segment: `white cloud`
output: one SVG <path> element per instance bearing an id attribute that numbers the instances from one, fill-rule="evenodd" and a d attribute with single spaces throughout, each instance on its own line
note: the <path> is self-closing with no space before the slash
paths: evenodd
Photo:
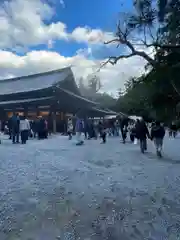
<path id="1" fill-rule="evenodd" d="M 30 46 L 41 44 L 48 44 L 49 41 L 58 40 L 72 40 L 80 42 L 93 43 L 101 43 L 111 37 L 113 33 L 104 32 L 99 29 L 91 29 L 87 27 L 82 28 L 78 27 L 74 29 L 72 33 L 67 32 L 66 24 L 59 21 L 57 22 L 52 22 L 48 25 L 43 21 L 47 20 L 51 20 L 56 10 L 51 6 L 56 4 L 51 0 L 51 5 L 41 0 L 15 0 L 11 1 L 6 1 L 2 4 L 0 4 L 0 48 L 6 49 L 9 48 L 25 47 Z M 64 2 L 61 0 L 60 2 L 64 7 Z"/>
<path id="2" fill-rule="evenodd" d="M 98 29 L 91 29 L 86 26 L 87 27 L 78 27 L 75 29 L 74 30 L 71 35 L 72 39 L 73 39 L 79 42 L 83 42 L 84 41 L 88 43 L 98 44 L 99 43 L 104 43 L 102 42 L 107 41 L 111 39 L 112 39 L 112 33 L 108 32 L 103 32 L 102 30 Z"/>
<path id="3" fill-rule="evenodd" d="M 137 77 L 141 75 L 144 71 L 144 67 L 146 63 L 146 61 L 145 60 L 141 58 L 136 56 L 128 59 L 123 59 L 119 61 L 116 65 L 108 65 L 105 69 L 101 70 L 100 77 L 101 75 L 101 79 L 103 79 L 104 90 L 110 93 L 116 93 L 119 88 L 124 89 L 124 85 L 127 80 L 131 77 L 137 76 Z"/>
<path id="4" fill-rule="evenodd" d="M 12 0 L 14 1 L 6 1 L 2 4 L 0 3 L 0 48 L 0 63 L 0 79 L 16 76 L 19 76 L 56 69 L 71 65 L 77 80 L 82 76 L 86 77 L 98 69 L 100 65 L 99 61 L 93 59 L 92 53 L 91 44 L 100 44 L 112 38 L 112 32 L 104 32 L 100 29 L 91 29 L 87 27 L 77 27 L 70 33 L 68 33 L 66 25 L 61 22 L 54 23 L 50 21 L 55 12 L 52 6 L 57 0 Z M 103 87 L 103 91 L 111 92 L 115 92 L 118 88 L 122 88 L 126 80 L 131 76 L 136 76 L 143 70 L 144 62 L 142 59 L 134 57 L 135 58 L 120 60 L 116 66 L 108 65 L 98 73 L 102 81 Z M 53 48 L 54 42 L 58 39 L 69 41 L 85 42 L 89 45 L 87 48 L 77 51 L 76 55 L 71 57 L 65 57 L 54 51 L 49 50 Z M 27 47 L 35 45 L 46 43 L 49 51 L 29 51 Z M 27 52 L 20 56 L 12 52 L 12 50 Z M 52 23 L 49 24 L 45 24 L 45 19 Z M 63 5 L 63 0 L 59 2 Z"/>
<path id="5" fill-rule="evenodd" d="M 32 51 L 23 56 L 19 56 L 11 52 L 5 51 L 0 51 L 0 78 L 7 78 L 10 76 L 19 76 L 31 74 L 50 70 L 54 69 L 58 69 L 63 67 L 72 65 L 72 69 L 77 80 L 82 76 L 85 77 L 94 72 L 99 66 L 99 62 L 94 60 L 90 60 L 86 58 L 83 51 L 74 56 L 70 57 L 65 57 L 56 52 L 48 51 Z M 98 73 L 102 81 L 103 89 L 101 90 L 111 93 L 116 93 L 118 88 L 123 88 L 125 81 L 131 76 L 137 76 L 143 71 L 144 61 L 140 58 L 135 57 L 133 58 L 121 60 L 116 66 L 108 65 Z"/>
<path id="6" fill-rule="evenodd" d="M 54 23 L 49 24 L 51 25 L 45 25 L 43 20 L 51 19 L 54 13 L 52 8 L 47 4 L 44 3 L 39 0 L 15 0 L 13 1 L 4 2 L 0 9 L 0 48 L 15 48 L 18 46 L 28 46 L 41 44 L 46 43 L 50 40 L 55 39 L 67 39 L 66 25 L 60 22 Z"/>

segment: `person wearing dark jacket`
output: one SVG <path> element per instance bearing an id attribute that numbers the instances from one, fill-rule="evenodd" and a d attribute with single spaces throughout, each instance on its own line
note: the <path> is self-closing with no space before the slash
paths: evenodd
<path id="1" fill-rule="evenodd" d="M 161 151 L 162 152 L 163 141 L 165 134 L 165 130 L 163 126 L 161 126 L 160 122 L 157 121 L 153 127 L 152 126 L 151 133 L 151 139 L 155 141 L 154 142 L 156 148 L 157 156 L 161 157 L 162 155 Z"/>
<path id="2" fill-rule="evenodd" d="M 31 127 L 33 134 L 33 136 L 35 139 L 38 132 L 38 125 L 39 121 L 38 123 L 38 117 L 37 119 L 32 121 L 32 123 Z"/>
<path id="3" fill-rule="evenodd" d="M 40 115 L 39 120 L 37 126 L 38 137 L 39 141 L 41 139 L 45 139 L 46 135 L 45 137 L 46 127 L 45 119 L 41 116 Z"/>
<path id="4" fill-rule="evenodd" d="M 12 136 L 12 140 L 13 144 L 15 143 L 19 143 L 20 126 L 20 119 L 18 114 L 14 114 L 11 118 L 11 124 Z"/>
<path id="5" fill-rule="evenodd" d="M 9 118 L 7 126 L 8 126 L 8 130 L 10 130 L 8 132 L 9 136 L 9 140 L 13 139 L 12 138 L 12 118 L 13 117 Z"/>
<path id="6" fill-rule="evenodd" d="M 120 126 L 121 134 L 124 145 L 125 144 L 127 136 L 127 132 L 129 131 L 127 131 L 129 119 L 127 118 L 123 118 L 121 121 Z"/>
<path id="7" fill-rule="evenodd" d="M 98 127 L 101 139 L 102 139 L 102 142 L 100 143 L 106 143 L 106 129 L 104 124 L 100 121 L 98 125 Z"/>
<path id="8" fill-rule="evenodd" d="M 142 153 L 144 153 L 145 150 L 147 150 L 147 137 L 150 138 L 150 135 L 147 127 L 146 124 L 142 118 L 141 120 L 137 120 L 135 127 L 136 131 L 136 136 L 138 140 L 139 138 L 140 142 L 140 148 Z"/>
<path id="9" fill-rule="evenodd" d="M 135 125 L 131 125 L 129 128 L 130 132 L 130 138 L 131 142 L 135 142 L 134 141 L 136 137 L 136 130 Z"/>

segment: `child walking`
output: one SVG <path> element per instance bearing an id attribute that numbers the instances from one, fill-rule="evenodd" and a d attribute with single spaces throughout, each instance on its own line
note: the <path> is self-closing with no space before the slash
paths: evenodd
<path id="1" fill-rule="evenodd" d="M 151 134 L 151 139 L 155 141 L 154 142 L 156 148 L 156 152 L 158 157 L 162 157 L 162 153 L 163 141 L 165 134 L 165 130 L 163 126 L 161 125 L 159 121 L 156 121 L 155 125 L 152 127 Z"/>

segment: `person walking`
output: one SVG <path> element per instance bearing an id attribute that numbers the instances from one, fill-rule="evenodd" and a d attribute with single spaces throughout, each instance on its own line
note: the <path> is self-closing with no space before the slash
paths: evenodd
<path id="1" fill-rule="evenodd" d="M 104 124 L 103 122 L 102 124 L 101 120 L 98 125 L 98 126 L 100 137 L 102 140 L 101 144 L 102 143 L 105 144 L 106 142 L 106 137 L 107 133 L 106 132 L 106 128 Z"/>
<path id="2" fill-rule="evenodd" d="M 88 139 L 92 139 L 94 136 L 94 127 L 92 119 L 89 119 L 88 124 Z"/>
<path id="3" fill-rule="evenodd" d="M 44 132 L 44 138 L 47 139 L 48 137 L 48 122 L 45 118 L 44 121 L 44 127 L 45 125 Z"/>
<path id="4" fill-rule="evenodd" d="M 41 116 L 39 116 L 39 119 L 37 127 L 38 131 L 37 129 L 38 133 L 38 138 L 39 140 L 44 139 L 45 139 L 46 135 L 46 126 L 45 119 Z"/>
<path id="5" fill-rule="evenodd" d="M 140 141 L 140 148 L 142 153 L 147 150 L 147 137 L 150 138 L 150 135 L 148 129 L 144 120 L 143 119 L 142 117 L 140 120 L 137 120 L 135 128 L 136 128 L 136 135 L 137 139 L 141 140 Z"/>
<path id="6" fill-rule="evenodd" d="M 159 121 L 156 121 L 155 125 L 152 127 L 151 132 L 151 140 L 154 140 L 154 143 L 156 148 L 156 152 L 158 157 L 162 157 L 162 151 L 163 141 L 165 134 L 165 130 L 163 126 L 161 125 Z"/>
<path id="7" fill-rule="evenodd" d="M 18 143 L 19 143 L 19 139 L 20 127 L 20 120 L 18 112 L 17 114 L 14 114 L 11 119 L 12 135 L 12 142 L 13 144 Z"/>
<path id="8" fill-rule="evenodd" d="M 172 135 L 174 139 L 175 138 L 177 134 L 177 127 L 175 123 L 176 122 L 172 122 L 170 126 L 171 133 L 171 137 Z"/>
<path id="9" fill-rule="evenodd" d="M 38 130 L 38 125 L 37 127 L 38 123 L 38 119 L 36 119 L 32 121 L 31 125 L 31 129 L 33 133 L 33 138 L 37 138 L 36 137 Z"/>
<path id="10" fill-rule="evenodd" d="M 84 119 L 84 132 L 85 140 L 89 139 L 88 138 L 88 132 L 89 128 L 88 119 L 86 116 Z"/>
<path id="11" fill-rule="evenodd" d="M 12 140 L 12 117 L 10 117 L 7 124 L 8 128 L 9 140 Z"/>
<path id="12" fill-rule="evenodd" d="M 119 136 L 120 128 L 119 121 L 117 119 L 115 122 L 116 136 Z"/>
<path id="13" fill-rule="evenodd" d="M 127 118 L 123 118 L 121 121 L 121 122 L 120 126 L 122 139 L 124 144 L 126 143 L 127 134 L 128 130 L 127 131 L 129 119 Z"/>
<path id="14" fill-rule="evenodd" d="M 70 141 L 72 139 L 73 129 L 73 123 L 71 118 L 69 118 L 67 124 L 67 131 L 69 138 Z"/>
<path id="15" fill-rule="evenodd" d="M 26 144 L 26 142 L 28 139 L 29 132 L 31 128 L 30 129 L 30 124 L 28 120 L 24 115 L 20 121 L 20 128 L 21 138 L 21 142 L 22 144 Z"/>
<path id="16" fill-rule="evenodd" d="M 133 144 L 136 137 L 136 131 L 135 124 L 131 124 L 129 128 L 130 139 Z"/>
<path id="17" fill-rule="evenodd" d="M 85 142 L 82 140 L 82 134 L 84 127 L 83 120 L 81 118 L 77 117 L 76 124 L 76 129 L 75 127 L 76 135 L 76 141 L 77 139 L 76 145 L 81 145 Z"/>

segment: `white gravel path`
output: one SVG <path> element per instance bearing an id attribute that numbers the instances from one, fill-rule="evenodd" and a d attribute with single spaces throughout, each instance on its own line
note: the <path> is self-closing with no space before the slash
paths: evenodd
<path id="1" fill-rule="evenodd" d="M 180 139 L 165 139 L 165 150 L 163 159 L 157 159 L 152 143 L 149 143 L 149 152 L 143 155 L 140 152 L 138 146 L 129 143 L 124 146 L 118 138 L 109 138 L 106 145 L 101 145 L 98 140 L 86 141 L 84 146 L 75 146 L 74 141 L 68 141 L 66 137 L 54 136 L 50 139 L 41 141 L 35 140 L 28 141 L 27 145 L 12 145 L 9 140 L 4 140 L 0 148 L 0 240 L 35 240 L 76 239 L 91 240 L 97 239 L 124 240 L 137 239 L 178 240 L 180 230 Z"/>

